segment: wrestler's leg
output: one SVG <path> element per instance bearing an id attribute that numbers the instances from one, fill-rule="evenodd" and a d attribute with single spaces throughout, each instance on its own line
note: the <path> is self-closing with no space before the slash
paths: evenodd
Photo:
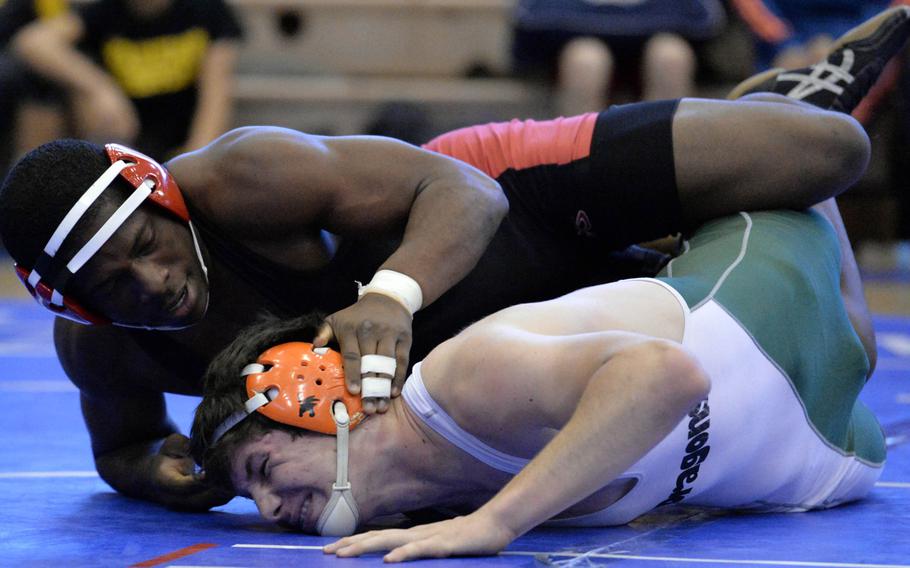
<path id="1" fill-rule="evenodd" d="M 869 144 L 863 129 L 848 116 L 810 107 L 756 100 L 732 101 L 686 99 L 614 106 L 604 112 L 543 122 L 521 121 L 478 126 L 442 135 L 424 147 L 471 163 L 499 181 L 509 197 L 512 217 L 530 218 L 539 228 L 591 241 L 597 251 L 617 249 L 694 228 L 706 220 L 744 210 L 809 207 L 844 190 L 862 173 L 868 160 Z"/>
<path id="2" fill-rule="evenodd" d="M 848 116 L 805 105 L 779 104 L 770 100 L 766 94 L 763 100 L 724 101 L 689 99 L 680 101 L 672 123 L 673 156 L 683 227 L 691 228 L 706 220 L 737 211 L 776 208 L 804 208 L 836 195 L 845 190 L 861 176 L 869 160 L 869 140 L 861 126 Z"/>
<path id="3" fill-rule="evenodd" d="M 744 198 L 761 200 L 778 190 L 769 184 L 786 181 L 797 171 L 792 198 L 797 200 L 809 196 L 814 203 L 833 196 L 845 189 L 864 168 L 868 152 L 868 143 L 857 124 L 846 118 L 807 106 L 791 105 L 771 110 L 766 122 L 760 125 L 753 123 L 756 114 L 763 114 L 762 103 L 750 99 L 758 108 L 746 109 L 737 118 L 725 119 L 723 111 L 711 106 L 706 111 L 704 104 L 685 102 L 681 104 L 674 127 L 674 143 L 679 142 L 675 154 L 685 161 L 676 165 L 681 196 L 689 182 L 705 179 L 709 186 L 708 205 L 725 199 L 711 167 L 710 149 L 698 144 L 699 135 L 714 143 L 731 143 L 723 157 L 729 158 L 729 151 L 757 151 L 756 157 L 740 154 L 731 158 L 731 173 L 743 176 L 750 191 Z M 910 36 L 910 7 L 903 6 L 887 10 L 849 31 L 834 42 L 831 51 L 810 67 L 791 71 L 776 69 L 748 79 L 733 89 L 728 98 L 739 99 L 748 93 L 779 93 L 824 109 L 850 113 L 863 99 L 877 80 L 888 61 L 899 52 Z M 754 146 L 748 141 L 742 146 L 741 133 L 749 137 L 754 133 L 773 147 Z M 702 122 L 710 123 L 712 118 L 723 122 L 720 131 L 728 126 L 737 130 L 726 135 Z M 765 176 L 757 186 L 753 185 L 755 173 Z M 686 128 L 686 114 L 697 118 Z M 770 160 L 773 171 L 767 171 L 765 160 Z M 759 168 L 751 176 L 750 165 Z M 698 117 L 710 111 L 711 117 Z M 693 214 L 704 212 L 699 208 Z"/>

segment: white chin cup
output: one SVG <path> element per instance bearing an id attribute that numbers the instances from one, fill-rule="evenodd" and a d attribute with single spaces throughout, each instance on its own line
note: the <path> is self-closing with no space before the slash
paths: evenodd
<path id="1" fill-rule="evenodd" d="M 356 530 L 359 519 L 358 509 L 349 488 L 340 490 L 333 486 L 332 497 L 324 509 L 317 522 L 316 528 L 318 533 L 323 536 L 339 537 L 352 535 Z"/>

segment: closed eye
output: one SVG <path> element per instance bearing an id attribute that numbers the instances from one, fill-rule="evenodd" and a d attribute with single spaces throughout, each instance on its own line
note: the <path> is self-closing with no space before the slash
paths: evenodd
<path id="1" fill-rule="evenodd" d="M 153 229 L 148 232 L 150 233 L 148 237 L 145 241 L 140 250 L 140 256 L 147 256 L 152 253 L 155 247 L 155 233 Z"/>
<path id="2" fill-rule="evenodd" d="M 262 462 L 260 468 L 260 478 L 263 480 L 267 480 L 269 471 L 268 470 L 268 465 L 269 459 L 267 456 Z"/>
<path id="3" fill-rule="evenodd" d="M 149 255 L 154 250 L 155 238 L 155 233 L 150 224 L 146 224 L 143 230 L 140 230 L 137 237 L 134 242 L 131 253 L 132 259 Z"/>

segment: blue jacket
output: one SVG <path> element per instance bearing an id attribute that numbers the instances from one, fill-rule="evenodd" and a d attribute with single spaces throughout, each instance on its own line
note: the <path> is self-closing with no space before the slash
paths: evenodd
<path id="1" fill-rule="evenodd" d="M 719 0 L 519 0 L 515 14 L 515 25 L 517 29 L 532 31 L 547 31 L 604 37 L 648 37 L 660 32 L 674 32 L 690 39 L 705 39 L 719 32 L 725 23 L 725 14 Z"/>

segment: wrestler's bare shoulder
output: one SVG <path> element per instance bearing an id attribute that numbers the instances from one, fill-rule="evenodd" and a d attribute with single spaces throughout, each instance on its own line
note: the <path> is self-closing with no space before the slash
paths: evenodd
<path id="1" fill-rule="evenodd" d="M 350 190 L 350 181 L 344 178 L 350 171 L 348 153 L 339 150 L 329 137 L 317 136 L 279 127 L 244 127 L 229 132 L 199 150 L 178 156 L 167 163 L 167 167 L 188 200 L 196 210 L 218 227 L 262 239 L 284 236 L 290 231 L 298 232 L 301 227 L 323 228 L 317 227 L 342 193 Z"/>
<path id="2" fill-rule="evenodd" d="M 308 164 L 298 161 L 301 153 L 319 152 L 323 147 L 319 137 L 289 129 L 277 127 L 256 126 L 237 128 L 226 133 L 200 149 L 179 155 L 167 162 L 166 167 L 174 177 L 183 192 L 191 199 L 202 206 L 216 210 L 219 200 L 235 190 L 242 189 L 245 193 L 257 192 L 274 172 L 274 166 L 284 163 L 284 169 L 306 169 Z"/>
<path id="3" fill-rule="evenodd" d="M 680 342 L 682 339 L 687 309 L 681 303 L 680 297 L 667 286 L 654 279 L 631 279 L 580 289 L 550 301 L 515 306 L 505 309 L 478 322 L 477 326 L 492 325 L 506 326 L 546 336 L 560 336 L 608 331 L 621 331 Z"/>

